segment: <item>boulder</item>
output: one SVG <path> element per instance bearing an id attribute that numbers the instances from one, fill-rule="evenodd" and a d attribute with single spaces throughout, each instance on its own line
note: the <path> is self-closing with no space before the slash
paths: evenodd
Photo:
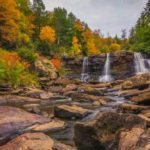
<path id="1" fill-rule="evenodd" d="M 14 139 L 5 145 L 0 147 L 0 150 L 53 150 L 54 141 L 46 135 L 42 133 L 28 133 L 24 134 Z"/>
<path id="2" fill-rule="evenodd" d="M 84 101 L 88 101 L 93 103 L 98 102 L 100 106 L 106 105 L 108 100 L 106 97 L 98 96 L 91 95 L 82 93 L 75 93 L 73 94 L 72 95 L 72 99 L 76 101 L 82 101 L 80 102 Z"/>
<path id="3" fill-rule="evenodd" d="M 39 58 L 35 63 L 34 65 L 35 67 L 36 72 L 38 72 L 39 76 L 46 76 L 50 78 L 51 79 L 56 79 L 58 76 L 57 71 L 54 66 L 51 62 L 51 61 L 47 59 L 44 57 L 39 57 Z"/>
<path id="4" fill-rule="evenodd" d="M 26 133 L 22 135 L 21 135 L 7 143 L 6 145 L 0 146 L 0 150 L 75 150 L 77 149 L 70 146 L 63 144 L 60 143 L 55 141 L 48 136 L 42 133 Z"/>
<path id="5" fill-rule="evenodd" d="M 118 150 L 149 150 L 150 148 L 150 133 L 149 131 L 145 131 L 144 129 L 136 127 L 132 128 L 131 130 L 127 131 L 122 131 L 119 133 L 118 140 L 119 140 L 118 143 Z"/>
<path id="6" fill-rule="evenodd" d="M 98 96 L 103 96 L 105 91 L 106 91 L 106 87 L 104 88 L 96 88 L 91 85 L 92 86 L 88 85 L 90 86 L 85 85 L 85 86 L 82 85 L 80 89 L 79 87 L 79 91 L 86 94 Z"/>
<path id="7" fill-rule="evenodd" d="M 147 93 L 140 94 L 137 96 L 132 97 L 131 100 L 131 101 L 141 104 L 150 104 L 150 92 L 145 92 Z"/>
<path id="8" fill-rule="evenodd" d="M 11 107 L 5 106 L 0 106 L 0 144 L 17 135 L 25 132 L 26 128 L 28 128 L 30 126 L 37 124 L 43 124 L 49 122 L 50 120 L 39 115 L 29 113 L 18 108 Z"/>
<path id="9" fill-rule="evenodd" d="M 68 119 L 80 119 L 84 117 L 90 113 L 90 111 L 81 107 L 74 105 L 59 105 L 61 106 L 56 106 L 54 109 L 54 116 L 57 117 Z"/>
<path id="10" fill-rule="evenodd" d="M 75 124 L 75 137 L 74 135 L 75 142 L 79 150 L 97 150 L 101 149 L 106 150 L 110 149 L 112 150 L 114 149 L 112 148 L 117 149 L 115 141 L 116 142 L 118 139 L 116 139 L 117 137 L 118 132 L 121 131 L 125 130 L 128 131 L 132 129 L 134 127 L 140 128 L 145 130 L 146 126 L 146 122 L 141 118 L 135 115 L 125 114 L 120 114 L 113 112 L 107 112 L 103 113 L 99 113 L 95 119 L 91 121 L 87 122 L 80 122 Z"/>

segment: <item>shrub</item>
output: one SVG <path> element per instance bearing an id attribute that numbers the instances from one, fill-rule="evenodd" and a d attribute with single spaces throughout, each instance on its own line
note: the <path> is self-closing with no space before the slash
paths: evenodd
<path id="1" fill-rule="evenodd" d="M 34 52 L 35 51 L 26 47 L 22 47 L 18 49 L 17 52 L 20 57 L 27 61 L 31 63 L 32 63 L 33 61 L 34 63 L 37 58 L 37 54 Z"/>
<path id="2" fill-rule="evenodd" d="M 58 58 L 54 58 L 50 60 L 52 61 L 51 62 L 57 70 L 61 69 L 61 60 Z"/>
<path id="3" fill-rule="evenodd" d="M 37 80 L 36 76 L 30 73 L 29 72 L 28 70 L 29 64 L 21 60 L 21 59 L 16 52 L 9 52 L 4 50 L 0 50 L 0 82 L 3 83 L 9 84 L 14 87 L 25 86 L 37 86 Z"/>

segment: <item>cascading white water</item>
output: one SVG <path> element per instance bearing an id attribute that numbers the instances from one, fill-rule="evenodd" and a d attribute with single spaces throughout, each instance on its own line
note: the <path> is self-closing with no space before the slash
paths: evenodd
<path id="1" fill-rule="evenodd" d="M 111 77 L 110 66 L 110 53 L 107 53 L 107 56 L 104 68 L 104 73 L 103 74 L 99 79 L 100 82 L 109 82 L 113 80 L 112 75 Z"/>
<path id="2" fill-rule="evenodd" d="M 134 55 L 135 69 L 135 73 L 138 74 L 146 73 L 150 71 L 146 66 L 146 62 L 147 63 L 149 64 L 149 60 L 145 59 L 144 58 L 141 53 L 137 52 L 135 52 Z"/>
<path id="3" fill-rule="evenodd" d="M 88 57 L 84 57 L 83 60 L 82 68 L 81 79 L 82 82 L 87 82 L 89 78 L 88 69 Z"/>

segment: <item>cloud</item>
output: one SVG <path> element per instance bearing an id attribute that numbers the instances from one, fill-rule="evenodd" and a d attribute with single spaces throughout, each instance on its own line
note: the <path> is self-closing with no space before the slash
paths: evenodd
<path id="1" fill-rule="evenodd" d="M 83 21 L 87 22 L 92 29 L 98 29 L 100 28 L 105 35 L 109 32 L 112 35 L 119 34 L 120 36 L 121 30 L 122 28 L 126 28 L 129 31 L 135 24 L 141 12 L 145 6 L 145 4 L 147 0 L 43 0 L 46 6 L 47 10 L 53 10 L 54 7 L 62 7 L 66 8 L 69 12 L 72 12 L 79 18 Z"/>

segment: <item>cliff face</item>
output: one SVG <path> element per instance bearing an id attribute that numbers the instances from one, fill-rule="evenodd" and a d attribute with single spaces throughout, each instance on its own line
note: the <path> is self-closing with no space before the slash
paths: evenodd
<path id="1" fill-rule="evenodd" d="M 111 75 L 112 75 L 114 79 L 123 79 L 131 76 L 134 75 L 135 71 L 134 58 L 134 53 L 130 52 L 120 52 L 116 53 L 111 53 L 110 56 L 110 61 Z M 103 54 L 94 56 L 88 58 L 88 72 L 91 78 L 96 79 L 103 74 L 104 67 L 106 59 L 106 54 Z M 72 73 L 68 76 L 73 77 L 80 77 L 80 75 L 82 71 L 82 65 L 83 59 L 78 59 L 80 60 L 74 59 L 64 58 L 64 66 L 68 69 L 72 71 Z"/>

